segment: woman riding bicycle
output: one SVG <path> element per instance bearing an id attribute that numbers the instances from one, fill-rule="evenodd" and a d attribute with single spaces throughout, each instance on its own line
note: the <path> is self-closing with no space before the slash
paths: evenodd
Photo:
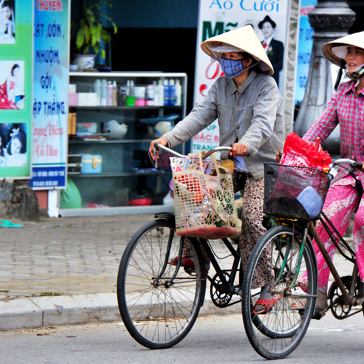
<path id="1" fill-rule="evenodd" d="M 303 137 L 304 140 L 314 142 L 318 136 L 323 141 L 329 136 L 336 126 L 340 123 L 340 134 L 341 158 L 349 158 L 362 163 L 362 172 L 364 168 L 364 145 L 363 141 L 364 121 L 364 32 L 359 32 L 322 45 L 323 54 L 331 62 L 339 66 L 346 67 L 346 75 L 352 80 L 341 84 L 333 96 L 324 112 L 320 117 L 310 128 Z M 336 176 L 328 192 L 323 208 L 324 213 L 328 216 L 341 235 L 344 235 L 353 214 L 357 208 L 354 223 L 353 238 L 360 278 L 363 285 L 364 278 L 364 202 L 355 184 L 356 180 L 345 172 L 342 167 Z M 316 308 L 321 311 L 327 307 L 327 289 L 330 271 L 320 251 L 314 241 L 314 246 L 317 258 L 319 277 L 319 289 Z M 322 225 L 318 222 L 317 231 L 332 260 L 336 249 Z M 356 176 L 363 186 L 364 180 L 364 175 L 358 171 Z M 304 290 L 306 282 L 300 282 Z"/>
<path id="2" fill-rule="evenodd" d="M 229 156 L 235 161 L 235 169 L 233 177 L 235 191 L 244 190 L 244 199 L 242 211 L 242 231 L 239 242 L 242 269 L 245 269 L 251 253 L 256 243 L 266 230 L 262 225 L 263 213 L 264 182 L 263 178 L 264 172 L 263 162 L 275 161 L 275 153 L 283 147 L 284 133 L 284 123 L 282 113 L 282 99 L 274 79 L 268 76 L 273 73 L 273 68 L 261 44 L 252 27 L 249 25 L 209 39 L 201 44 L 202 50 L 220 63 L 222 69 L 225 75 L 217 79 L 202 102 L 195 107 L 189 115 L 161 138 L 151 142 L 149 151 L 153 158 L 154 145 L 156 142 L 164 146 L 173 147 L 187 141 L 209 125 L 218 117 L 219 129 L 219 146 L 233 146 Z M 269 267 L 269 256 L 261 265 L 256 280 L 257 287 L 264 286 L 271 274 Z M 267 310 L 272 303 L 273 298 L 267 291 L 263 290 L 258 310 Z M 183 265 L 194 265 L 188 257 L 188 251 L 183 251 Z M 229 158 L 228 152 L 221 152 L 221 159 Z"/>

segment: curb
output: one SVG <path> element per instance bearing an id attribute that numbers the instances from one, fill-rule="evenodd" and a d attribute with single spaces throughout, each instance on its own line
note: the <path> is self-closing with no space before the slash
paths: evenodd
<path id="1" fill-rule="evenodd" d="M 23 298 L 5 302 L 0 302 L 0 330 L 13 330 L 26 329 L 62 325 L 68 325 L 105 322 L 122 321 L 117 304 L 117 298 L 115 293 L 98 293 L 100 294 L 69 296 L 35 297 L 29 298 Z M 223 309 L 216 307 L 212 302 L 210 298 L 206 296 L 204 304 L 200 311 L 199 316 L 232 314 L 241 312 L 241 305 L 237 304 Z"/>

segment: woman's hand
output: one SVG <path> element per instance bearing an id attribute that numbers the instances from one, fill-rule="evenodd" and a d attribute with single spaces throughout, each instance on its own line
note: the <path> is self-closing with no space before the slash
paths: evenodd
<path id="1" fill-rule="evenodd" d="M 247 145 L 242 144 L 238 143 L 234 143 L 232 146 L 232 150 L 229 153 L 229 155 L 234 157 L 235 158 L 237 156 L 245 156 L 247 153 L 248 149 Z"/>
<path id="2" fill-rule="evenodd" d="M 149 153 L 154 161 L 155 161 L 155 158 L 159 159 L 159 157 L 158 153 L 160 149 L 161 148 L 156 148 L 156 155 L 154 155 L 154 144 L 156 143 L 160 144 L 164 146 L 167 146 L 168 144 L 166 140 L 162 138 L 154 140 L 150 143 Z"/>
<path id="3" fill-rule="evenodd" d="M 283 149 L 281 149 L 278 153 L 277 151 L 276 158 L 276 162 L 279 163 L 281 158 L 281 155 L 283 151 Z"/>

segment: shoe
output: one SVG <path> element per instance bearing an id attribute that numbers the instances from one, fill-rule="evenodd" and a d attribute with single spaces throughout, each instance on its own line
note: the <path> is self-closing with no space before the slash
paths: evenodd
<path id="1" fill-rule="evenodd" d="M 276 302 L 280 300 L 282 297 L 278 295 L 273 296 L 269 293 L 270 285 L 266 285 L 261 288 L 260 298 L 259 296 L 259 298 L 256 302 L 254 306 L 254 311 L 252 311 L 256 314 L 264 314 L 268 312 L 272 309 Z"/>
<path id="2" fill-rule="evenodd" d="M 181 261 L 180 266 L 183 267 L 189 268 L 193 268 L 195 267 L 194 262 L 192 258 L 185 257 L 181 257 Z M 167 263 L 176 266 L 178 262 L 178 256 L 174 258 L 169 262 Z M 205 263 L 205 268 L 207 274 L 210 268 L 210 263 Z"/>
<path id="3" fill-rule="evenodd" d="M 283 297 L 279 295 L 274 298 L 268 300 L 263 298 L 260 298 L 256 301 L 253 312 L 256 314 L 263 314 L 267 313 L 272 310 L 272 309 L 276 303 L 277 302 Z"/>
<path id="4" fill-rule="evenodd" d="M 318 291 L 318 296 L 316 302 L 316 310 L 321 311 L 325 310 L 328 307 L 327 302 L 327 298 L 326 294 L 320 291 Z"/>

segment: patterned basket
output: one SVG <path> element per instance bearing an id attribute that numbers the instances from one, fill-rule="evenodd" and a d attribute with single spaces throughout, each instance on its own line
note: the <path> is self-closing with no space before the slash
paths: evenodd
<path id="1" fill-rule="evenodd" d="M 234 205 L 234 194 L 233 189 L 232 176 L 228 174 L 220 174 L 215 158 L 212 154 L 212 160 L 216 170 L 218 172 L 216 176 L 211 176 L 204 173 L 202 154 L 200 153 L 199 160 L 200 164 L 200 168 L 196 169 L 173 172 L 173 181 L 174 203 L 176 222 L 176 231 L 179 235 L 209 239 L 214 239 L 230 237 L 238 232 L 236 209 Z"/>

